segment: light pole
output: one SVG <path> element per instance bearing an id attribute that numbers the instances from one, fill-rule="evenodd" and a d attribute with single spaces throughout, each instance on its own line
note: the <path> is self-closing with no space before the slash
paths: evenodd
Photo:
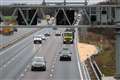
<path id="1" fill-rule="evenodd" d="M 66 5 L 66 0 L 64 0 L 64 5 Z"/>

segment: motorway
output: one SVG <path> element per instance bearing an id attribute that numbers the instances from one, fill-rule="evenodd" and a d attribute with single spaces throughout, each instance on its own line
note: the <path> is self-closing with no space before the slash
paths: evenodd
<path id="1" fill-rule="evenodd" d="M 78 60 L 76 52 L 75 45 L 63 45 L 62 41 L 62 37 L 60 36 L 55 36 L 55 33 L 59 32 L 63 32 L 64 30 L 65 29 L 54 30 L 45 28 L 27 37 L 9 48 L 0 52 L 0 80 L 82 80 L 80 74 L 80 69 L 78 64 Z M 31 66 L 31 61 L 34 56 L 44 56 L 47 62 L 47 70 L 44 72 L 33 72 L 30 70 Z M 72 53 L 72 61 L 70 62 L 60 62 L 59 59 L 59 54 L 60 50 L 65 46 L 69 47 Z M 33 44 L 33 35 L 39 34 L 43 34 L 44 33 L 49 33 L 52 35 L 40 45 L 37 45 Z"/>
<path id="2" fill-rule="evenodd" d="M 0 36 L 0 50 L 2 50 L 2 49 L 7 47 L 12 44 L 18 40 L 22 39 L 23 37 L 27 36 L 33 32 L 37 31 L 39 29 L 33 28 L 17 28 L 18 31 L 16 32 L 14 32 L 14 34 L 9 36 L 1 35 Z M 41 23 L 36 24 L 39 26 L 42 25 L 47 25 L 47 21 L 45 20 L 41 20 Z"/>
<path id="3" fill-rule="evenodd" d="M 54 79 L 52 80 L 80 80 L 80 74 L 78 68 L 78 63 L 77 65 L 78 60 L 77 62 L 77 57 L 75 53 L 76 53 L 75 48 L 74 50 L 74 45 L 69 45 L 70 50 L 71 48 L 72 56 L 72 61 L 70 62 L 60 62 L 59 60 L 59 56 L 57 57 L 57 61 L 55 65 L 55 71 L 53 75 L 54 75 Z"/>
<path id="4" fill-rule="evenodd" d="M 18 28 L 18 31 L 13 33 L 13 34 L 8 36 L 0 35 L 0 48 L 1 50 L 3 46 L 4 47 L 9 44 L 12 43 L 26 35 L 27 35 L 33 31 L 38 30 L 34 28 L 31 29 L 27 28 Z"/>

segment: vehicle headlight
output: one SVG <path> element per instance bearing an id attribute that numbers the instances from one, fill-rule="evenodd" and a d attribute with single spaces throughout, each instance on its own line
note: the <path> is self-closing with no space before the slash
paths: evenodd
<path id="1" fill-rule="evenodd" d="M 63 40 L 66 41 L 66 39 Z"/>

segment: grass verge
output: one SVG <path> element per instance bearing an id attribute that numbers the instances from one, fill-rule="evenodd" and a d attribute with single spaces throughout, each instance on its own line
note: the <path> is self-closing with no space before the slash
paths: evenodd
<path id="1" fill-rule="evenodd" d="M 80 38 L 80 42 L 83 42 L 95 45 L 99 47 L 99 48 L 103 50 L 99 53 L 99 54 L 95 56 L 96 63 L 97 63 L 100 69 L 105 76 L 113 76 L 115 73 L 115 39 L 108 38 L 112 35 L 107 36 L 109 35 L 103 35 L 106 33 L 98 33 L 91 31 L 89 31 L 87 35 L 87 38 L 84 40 Z M 110 32 L 105 32 L 108 33 Z M 101 40 L 103 41 L 100 41 Z"/>

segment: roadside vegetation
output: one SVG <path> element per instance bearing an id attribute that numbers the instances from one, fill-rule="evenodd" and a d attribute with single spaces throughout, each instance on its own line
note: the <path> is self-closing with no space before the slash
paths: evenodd
<path id="1" fill-rule="evenodd" d="M 99 54 L 95 56 L 95 59 L 100 69 L 105 76 L 111 76 L 115 75 L 115 30 L 113 29 L 97 28 L 93 28 L 95 29 L 88 29 L 88 31 L 86 39 L 83 40 L 80 36 L 80 38 L 80 42 L 83 42 L 91 44 L 98 46 L 100 50 L 101 50 Z M 80 35 L 80 33 L 78 34 Z"/>

